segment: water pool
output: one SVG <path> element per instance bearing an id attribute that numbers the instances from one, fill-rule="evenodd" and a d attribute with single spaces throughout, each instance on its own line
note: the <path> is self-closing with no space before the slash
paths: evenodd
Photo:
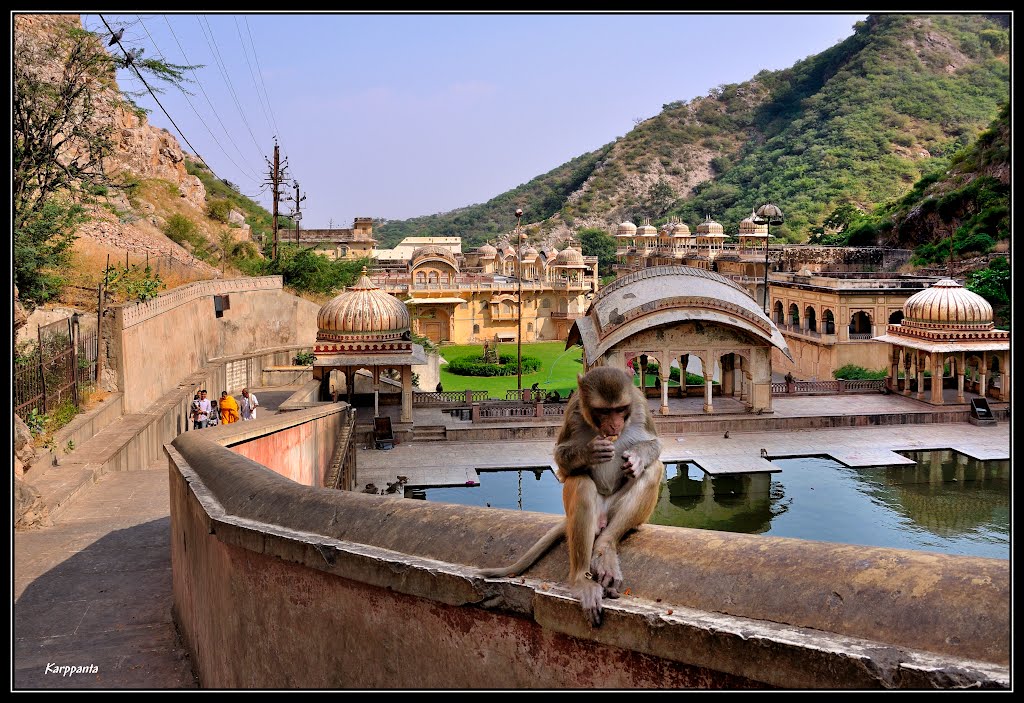
<path id="1" fill-rule="evenodd" d="M 950 450 L 900 453 L 916 461 L 913 465 L 854 469 L 822 456 L 771 459 L 781 473 L 709 479 L 700 468 L 684 463 L 668 465 L 659 501 L 650 523 L 855 544 L 1009 559 L 1010 461 L 979 461 Z M 562 514 L 561 487 L 550 470 L 481 471 L 481 485 L 472 487 L 409 489 L 409 496 L 431 501 Z"/>

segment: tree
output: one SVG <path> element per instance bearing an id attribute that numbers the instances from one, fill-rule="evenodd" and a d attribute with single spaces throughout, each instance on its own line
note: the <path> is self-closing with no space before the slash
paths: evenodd
<path id="1" fill-rule="evenodd" d="M 103 173 L 103 160 L 113 151 L 113 121 L 101 118 L 101 104 L 106 100 L 115 106 L 126 103 L 114 80 L 116 61 L 104 49 L 98 36 L 81 28 L 57 24 L 56 28 L 43 35 L 28 31 L 14 32 L 12 116 L 12 206 L 16 280 L 27 303 L 38 304 L 59 294 L 63 281 L 60 271 L 68 264 L 76 226 L 85 220 L 85 210 L 75 203 L 81 195 L 120 185 Z M 183 81 L 182 67 L 156 60 L 149 60 L 136 67 L 173 84 Z"/>
<path id="2" fill-rule="evenodd" d="M 1011 279 L 1009 266 L 1005 257 L 997 257 L 992 260 L 987 268 L 974 271 L 969 274 L 966 285 L 967 289 L 982 296 L 995 307 L 1010 304 L 1011 298 L 1010 283 Z"/>
<path id="3" fill-rule="evenodd" d="M 86 184 L 104 184 L 107 180 L 102 171 L 102 160 L 111 150 L 112 123 L 101 124 L 95 119 L 97 108 L 96 93 L 104 83 L 109 84 L 113 74 L 113 61 L 93 35 L 78 28 L 61 28 L 41 40 L 16 32 L 13 65 L 14 82 L 12 111 L 13 131 L 13 199 L 15 228 L 22 227 L 37 216 L 52 196 L 62 193 L 74 195 Z M 55 76 L 49 74 L 55 69 L 55 57 L 64 58 Z"/>
<path id="4" fill-rule="evenodd" d="M 616 243 L 613 237 L 603 230 L 596 228 L 584 228 L 578 234 L 584 256 L 598 256 L 598 263 L 599 275 L 611 275 L 616 259 Z"/>

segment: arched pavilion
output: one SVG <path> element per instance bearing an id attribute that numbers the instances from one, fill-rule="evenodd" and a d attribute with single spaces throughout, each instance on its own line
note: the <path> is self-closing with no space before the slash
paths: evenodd
<path id="1" fill-rule="evenodd" d="M 1010 332 L 994 328 L 992 307 L 983 297 L 968 290 L 953 279 L 943 279 L 907 299 L 904 305 L 902 320 L 896 324 L 889 324 L 885 334 L 873 339 L 891 344 L 890 373 L 887 382 L 890 389 L 936 405 L 945 403 L 942 380 L 947 363 L 957 383 L 956 403 L 965 403 L 965 370 L 969 369 L 972 386 L 983 398 L 998 388 L 999 400 L 1010 401 Z M 930 388 L 926 398 L 926 371 L 930 371 Z M 993 374 L 998 375 L 998 386 L 990 388 Z M 904 370 L 904 379 L 898 378 L 901 366 Z M 911 379 L 916 379 L 916 390 L 911 388 Z"/>
<path id="2" fill-rule="evenodd" d="M 348 398 L 351 403 L 355 373 L 363 368 L 371 372 L 374 394 L 374 416 L 379 416 L 379 395 L 382 372 L 391 369 L 399 370 L 401 382 L 401 423 L 412 422 L 412 366 L 427 362 L 423 347 L 411 342 L 410 315 L 406 305 L 395 297 L 381 290 L 368 278 L 364 267 L 362 276 L 352 286 L 321 307 L 317 319 L 318 330 L 314 351 L 315 356 L 313 376 L 321 381 L 321 400 L 330 400 L 329 384 L 330 372 L 336 369 L 344 373 Z"/>
<path id="3" fill-rule="evenodd" d="M 712 386 L 715 365 L 721 364 L 722 393 L 736 398 L 754 412 L 771 411 L 771 351 L 774 346 L 789 358 L 789 351 L 782 334 L 743 288 L 721 275 L 701 269 L 678 266 L 660 266 L 641 270 L 620 278 L 602 289 L 593 300 L 585 316 L 576 320 L 568 336 L 567 346 L 582 342 L 586 369 L 601 365 L 625 367 L 630 360 L 638 357 L 658 360 L 661 385 L 661 414 L 669 414 L 668 384 L 672 363 L 678 361 L 681 379 L 685 379 L 685 371 L 689 355 L 696 355 L 702 362 L 705 385 L 704 413 L 713 413 Z"/>

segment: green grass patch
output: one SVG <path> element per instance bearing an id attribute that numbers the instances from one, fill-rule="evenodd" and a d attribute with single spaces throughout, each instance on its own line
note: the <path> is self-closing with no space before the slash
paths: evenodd
<path id="1" fill-rule="evenodd" d="M 522 383 L 524 388 L 529 388 L 536 382 L 544 392 L 557 391 L 564 399 L 576 386 L 577 373 L 583 373 L 582 350 L 579 346 L 566 351 L 564 341 L 522 344 L 522 355 L 540 359 L 540 369 L 532 373 L 523 372 Z M 491 398 L 504 399 L 507 391 L 517 389 L 517 375 L 492 377 L 475 377 L 459 376 L 446 371 L 447 364 L 441 364 L 440 381 L 446 391 L 477 390 L 487 390 Z M 456 345 L 440 348 L 440 355 L 448 362 L 471 357 L 480 358 L 483 353 L 482 345 Z M 499 351 L 502 356 L 510 354 L 515 358 L 516 344 L 502 344 Z"/>

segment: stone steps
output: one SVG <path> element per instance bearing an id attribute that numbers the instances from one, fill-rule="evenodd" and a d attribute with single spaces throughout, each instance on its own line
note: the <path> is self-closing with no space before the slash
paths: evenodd
<path id="1" fill-rule="evenodd" d="M 428 426 L 422 427 L 416 426 L 413 430 L 413 442 L 424 442 L 431 441 L 436 442 L 447 441 L 447 429 L 443 426 Z"/>

